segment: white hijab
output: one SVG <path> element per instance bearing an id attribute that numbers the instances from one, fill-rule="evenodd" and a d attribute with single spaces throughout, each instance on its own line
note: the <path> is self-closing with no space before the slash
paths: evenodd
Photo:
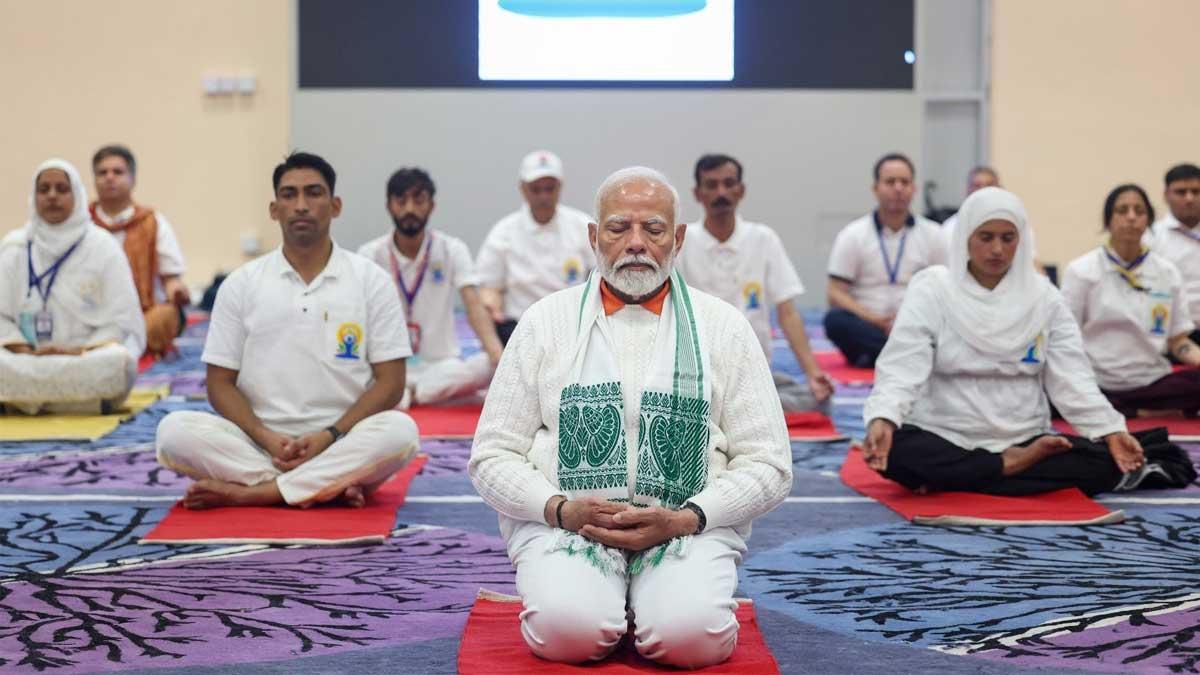
<path id="1" fill-rule="evenodd" d="M 60 159 L 51 159 L 42 163 L 34 172 L 32 190 L 30 200 L 30 215 L 25 227 L 25 241 L 33 241 L 38 263 L 52 262 L 61 256 L 91 228 L 94 227 L 88 209 L 88 198 L 84 185 L 76 168 L 67 161 Z M 70 215 L 59 224 L 49 224 L 37 213 L 36 202 L 37 178 L 45 171 L 50 169 L 62 170 L 68 176 L 74 196 L 74 208 Z"/>
<path id="2" fill-rule="evenodd" d="M 1017 196 L 1001 188 L 987 187 L 976 191 L 967 198 L 959 211 L 960 220 L 951 237 L 947 267 L 929 269 L 951 328 L 976 349 L 988 354 L 1004 357 L 1024 352 L 1044 329 L 1049 317 L 1054 290 L 1047 279 L 1034 270 L 1032 259 L 1032 237 L 1025 208 Z M 1016 252 L 1010 268 L 996 287 L 990 291 L 980 285 L 968 270 L 969 252 L 967 243 L 977 229 L 989 220 L 1003 220 L 1016 225 L 1019 238 Z"/>

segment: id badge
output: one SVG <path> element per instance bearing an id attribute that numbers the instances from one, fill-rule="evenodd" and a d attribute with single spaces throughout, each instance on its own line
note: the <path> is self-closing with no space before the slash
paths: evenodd
<path id="1" fill-rule="evenodd" d="M 18 328 L 26 342 L 31 346 L 37 348 L 38 342 L 35 321 L 35 313 L 31 312 L 20 312 L 18 316 Z"/>
<path id="2" fill-rule="evenodd" d="M 421 328 L 419 324 L 412 322 L 408 322 L 407 326 L 411 349 L 414 355 L 419 355 L 421 338 Z"/>
<path id="3" fill-rule="evenodd" d="M 48 311 L 43 310 L 34 314 L 35 335 L 38 343 L 46 342 L 50 341 L 53 331 L 53 315 Z"/>

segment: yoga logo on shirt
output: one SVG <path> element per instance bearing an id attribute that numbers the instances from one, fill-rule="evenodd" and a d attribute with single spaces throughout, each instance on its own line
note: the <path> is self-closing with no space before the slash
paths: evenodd
<path id="1" fill-rule="evenodd" d="M 442 263 L 438 262 L 431 265 L 432 282 L 436 284 L 442 284 L 445 280 L 445 272 Z"/>
<path id="2" fill-rule="evenodd" d="M 1166 325 L 1169 314 L 1168 306 L 1162 303 L 1157 303 L 1151 309 L 1151 326 L 1150 333 L 1153 335 L 1164 335 L 1166 332 Z"/>
<path id="3" fill-rule="evenodd" d="M 1032 364 L 1038 364 L 1042 363 L 1043 346 L 1044 338 L 1043 334 L 1039 333 L 1032 344 L 1030 344 L 1024 356 L 1020 361 L 1021 363 Z"/>
<path id="4" fill-rule="evenodd" d="M 576 258 L 572 258 L 567 259 L 563 266 L 563 272 L 565 280 L 568 284 L 572 284 L 576 283 L 580 280 L 582 268 L 580 261 Z"/>
<path id="5" fill-rule="evenodd" d="M 743 287 L 742 292 L 746 310 L 756 310 L 761 308 L 762 304 L 762 296 L 763 290 L 761 285 L 757 282 L 749 282 Z"/>
<path id="6" fill-rule="evenodd" d="M 337 358 L 357 360 L 360 358 L 359 352 L 363 337 L 363 330 L 359 324 L 347 322 L 340 325 L 337 331 L 337 350 L 335 355 Z"/>

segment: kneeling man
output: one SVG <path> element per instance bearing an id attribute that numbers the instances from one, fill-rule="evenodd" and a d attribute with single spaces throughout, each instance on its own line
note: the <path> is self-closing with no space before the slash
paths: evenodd
<path id="1" fill-rule="evenodd" d="M 587 282 L 550 295 L 526 311 L 502 357 L 477 430 L 468 470 L 478 491 L 498 512 L 524 606 L 519 629 L 535 654 L 552 661 L 583 662 L 604 659 L 632 627 L 632 641 L 642 656 L 672 666 L 700 667 L 726 660 L 737 643 L 736 572 L 753 519 L 779 505 L 792 485 L 790 444 L 770 370 L 751 326 L 735 307 L 685 285 L 672 268 L 687 227 L 680 223 L 678 193 L 659 172 L 637 166 L 614 173 L 600 187 L 589 235 L 599 266 Z"/>
<path id="2" fill-rule="evenodd" d="M 295 152 L 275 169 L 271 217 L 281 224 L 283 247 L 241 267 L 226 279 L 217 296 L 202 360 L 206 363 L 209 400 L 220 416 L 191 411 L 175 412 L 163 420 L 157 431 L 157 454 L 161 464 L 196 479 L 183 501 L 188 508 L 240 505 L 307 505 L 341 497 L 348 506 L 362 506 L 368 493 L 402 467 L 417 449 L 417 428 L 409 416 L 394 410 L 404 391 L 405 359 L 411 354 L 403 312 L 387 275 L 372 262 L 338 247 L 330 238 L 328 227 L 341 210 L 341 200 L 334 196 L 335 172 L 323 158 Z"/>

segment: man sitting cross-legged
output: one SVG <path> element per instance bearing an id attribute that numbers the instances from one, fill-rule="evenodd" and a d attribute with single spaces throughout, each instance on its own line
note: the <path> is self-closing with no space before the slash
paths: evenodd
<path id="1" fill-rule="evenodd" d="M 411 355 L 403 312 L 387 274 L 369 261 L 338 247 L 329 236 L 330 221 L 341 212 L 341 200 L 334 196 L 335 172 L 324 159 L 305 153 L 294 153 L 275 169 L 271 217 L 281 224 L 283 247 L 241 267 L 226 279 L 218 294 L 202 359 L 208 364 L 207 383 L 210 402 L 220 416 L 190 411 L 174 412 L 162 421 L 157 431 L 157 454 L 161 464 L 199 480 L 188 491 L 183 504 L 190 508 L 242 505 L 305 505 L 341 498 L 349 506 L 362 506 L 368 493 L 402 467 L 417 449 L 417 428 L 409 416 L 394 410 L 404 391 L 405 358 Z"/>

